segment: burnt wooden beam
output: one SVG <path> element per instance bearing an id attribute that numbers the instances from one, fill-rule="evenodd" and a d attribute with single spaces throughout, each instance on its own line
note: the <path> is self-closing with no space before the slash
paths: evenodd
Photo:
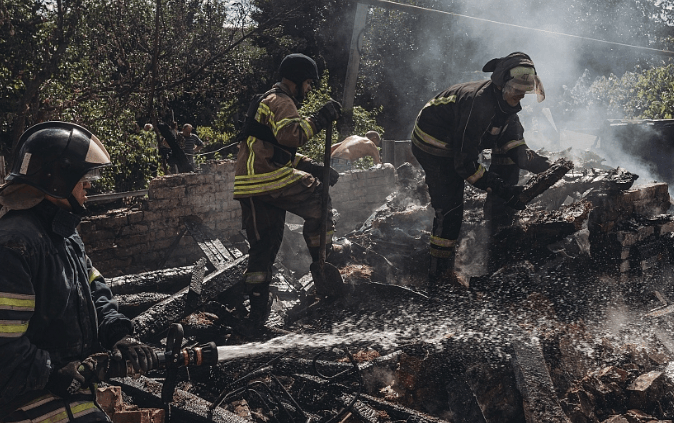
<path id="1" fill-rule="evenodd" d="M 201 295 L 195 307 L 189 307 L 188 302 L 189 287 L 184 288 L 177 293 L 157 304 L 133 319 L 136 335 L 142 340 L 146 341 L 162 333 L 169 328 L 171 324 L 180 320 L 192 312 L 201 305 L 227 290 L 242 279 L 248 263 L 248 256 L 245 255 L 231 262 L 224 268 L 210 274 L 203 280 Z"/>
<path id="2" fill-rule="evenodd" d="M 177 268 L 171 268 L 154 271 L 122 276 L 106 279 L 106 282 L 115 296 L 126 294 L 136 294 L 148 292 L 174 292 L 188 285 L 191 279 L 192 271 L 192 266 L 185 266 Z"/>
<path id="3" fill-rule="evenodd" d="M 564 175 L 574 168 L 573 162 L 564 158 L 560 158 L 547 170 L 539 174 L 532 176 L 525 186 L 523 191 L 520 196 L 521 201 L 526 204 L 555 184 L 564 177 Z"/>
<path id="4" fill-rule="evenodd" d="M 154 305 L 162 301 L 171 296 L 172 294 L 152 292 L 145 292 L 143 293 L 114 295 L 119 305 L 119 311 L 130 319 L 145 311 Z"/>
<path id="5" fill-rule="evenodd" d="M 190 215 L 185 218 L 185 226 L 191 235 L 213 267 L 215 269 L 221 269 L 229 262 L 237 258 L 241 257 L 243 253 L 227 241 L 223 242 L 217 237 L 209 227 L 204 224 L 201 218 L 195 215 Z"/>
<path id="6" fill-rule="evenodd" d="M 532 423 L 544 422 L 549 423 L 570 423 L 571 421 L 564 412 L 556 394 L 540 344 L 532 337 L 522 333 L 522 339 L 513 339 L 512 344 L 513 348 L 512 363 L 518 388 L 523 398 L 523 405 L 526 421 Z"/>
<path id="7" fill-rule="evenodd" d="M 211 422 L 222 423 L 249 423 L 249 420 L 240 417 L 235 414 L 221 408 L 209 409 L 210 403 L 201 398 L 180 389 L 175 389 L 173 401 L 170 405 L 170 419 L 165 423 L 178 422 L 205 423 Z M 108 382 L 113 385 L 120 386 L 123 392 L 131 397 L 134 403 L 142 408 L 166 408 L 161 399 L 162 384 L 141 375 L 138 379 L 128 378 L 115 378 Z"/>

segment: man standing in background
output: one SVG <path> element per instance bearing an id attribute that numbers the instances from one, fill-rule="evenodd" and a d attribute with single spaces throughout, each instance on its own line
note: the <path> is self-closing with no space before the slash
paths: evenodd
<path id="1" fill-rule="evenodd" d="M 203 148 L 204 144 L 202 140 L 194 133 L 192 133 L 193 128 L 191 124 L 187 123 L 182 126 L 182 131 L 178 138 L 184 152 L 189 162 L 195 169 L 194 154 Z"/>

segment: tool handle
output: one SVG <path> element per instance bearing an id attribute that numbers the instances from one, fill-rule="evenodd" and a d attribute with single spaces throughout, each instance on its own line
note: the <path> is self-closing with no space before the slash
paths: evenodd
<path id="1" fill-rule="evenodd" d="M 326 258 L 327 224 L 329 186 L 330 174 L 330 150 L 332 138 L 332 132 L 333 124 L 331 121 L 325 129 L 326 133 L 324 156 L 324 162 L 322 184 L 323 184 L 321 218 L 321 223 L 319 245 L 319 270 L 324 278 L 324 266 Z"/>

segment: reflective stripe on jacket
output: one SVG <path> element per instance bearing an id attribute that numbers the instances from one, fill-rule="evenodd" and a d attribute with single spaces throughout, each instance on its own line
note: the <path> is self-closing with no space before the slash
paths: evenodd
<path id="1" fill-rule="evenodd" d="M 549 167 L 549 161 L 532 151 L 526 146 L 523 135 L 524 130 L 517 115 L 521 109 L 521 105 L 513 106 L 507 105 L 491 81 L 475 81 L 455 85 L 440 93 L 425 105 L 418 114 L 411 141 L 424 152 L 451 160 L 457 173 L 473 185 L 486 175 L 488 171 L 478 162 L 479 154 L 486 149 L 492 149 L 498 159 L 504 161 L 507 157 L 510 162 L 520 167 L 537 173 Z"/>
<path id="2" fill-rule="evenodd" d="M 290 155 L 279 164 L 274 145 L 250 135 L 246 140 L 241 142 L 237 159 L 234 187 L 234 198 L 243 198 L 280 191 L 289 186 L 304 180 L 307 185 L 311 184 L 313 176 L 296 168 L 300 160 L 309 160 L 298 154 L 292 163 Z M 315 134 L 315 124 L 309 119 L 300 117 L 297 108 L 297 104 L 286 84 L 278 83 L 274 86 L 279 92 L 275 92 L 269 95 L 261 101 L 255 116 L 256 121 L 269 127 L 280 145 L 295 148 L 304 145 Z"/>

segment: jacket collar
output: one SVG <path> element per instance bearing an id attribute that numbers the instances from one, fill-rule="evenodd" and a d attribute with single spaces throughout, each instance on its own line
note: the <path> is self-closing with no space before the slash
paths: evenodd
<path id="1" fill-rule="evenodd" d="M 522 110 L 521 104 L 518 102 L 517 106 L 512 106 L 507 103 L 503 97 L 502 91 L 497 88 L 495 84 L 491 84 L 492 93 L 495 98 L 497 102 L 499 111 L 503 114 L 508 115 L 516 114 Z"/>
<path id="2" fill-rule="evenodd" d="M 76 228 L 79 224 L 81 220 L 81 217 L 66 210 L 62 209 L 45 199 L 36 206 L 32 208 L 36 214 L 45 225 L 45 227 L 50 228 L 53 233 L 66 238 L 76 233 Z"/>
<path id="3" fill-rule="evenodd" d="M 284 94 L 288 95 L 293 101 L 296 107 L 299 107 L 300 105 L 299 101 L 297 100 L 291 90 L 287 85 L 282 82 L 276 82 L 278 83 L 274 84 L 273 88 L 281 90 Z"/>

